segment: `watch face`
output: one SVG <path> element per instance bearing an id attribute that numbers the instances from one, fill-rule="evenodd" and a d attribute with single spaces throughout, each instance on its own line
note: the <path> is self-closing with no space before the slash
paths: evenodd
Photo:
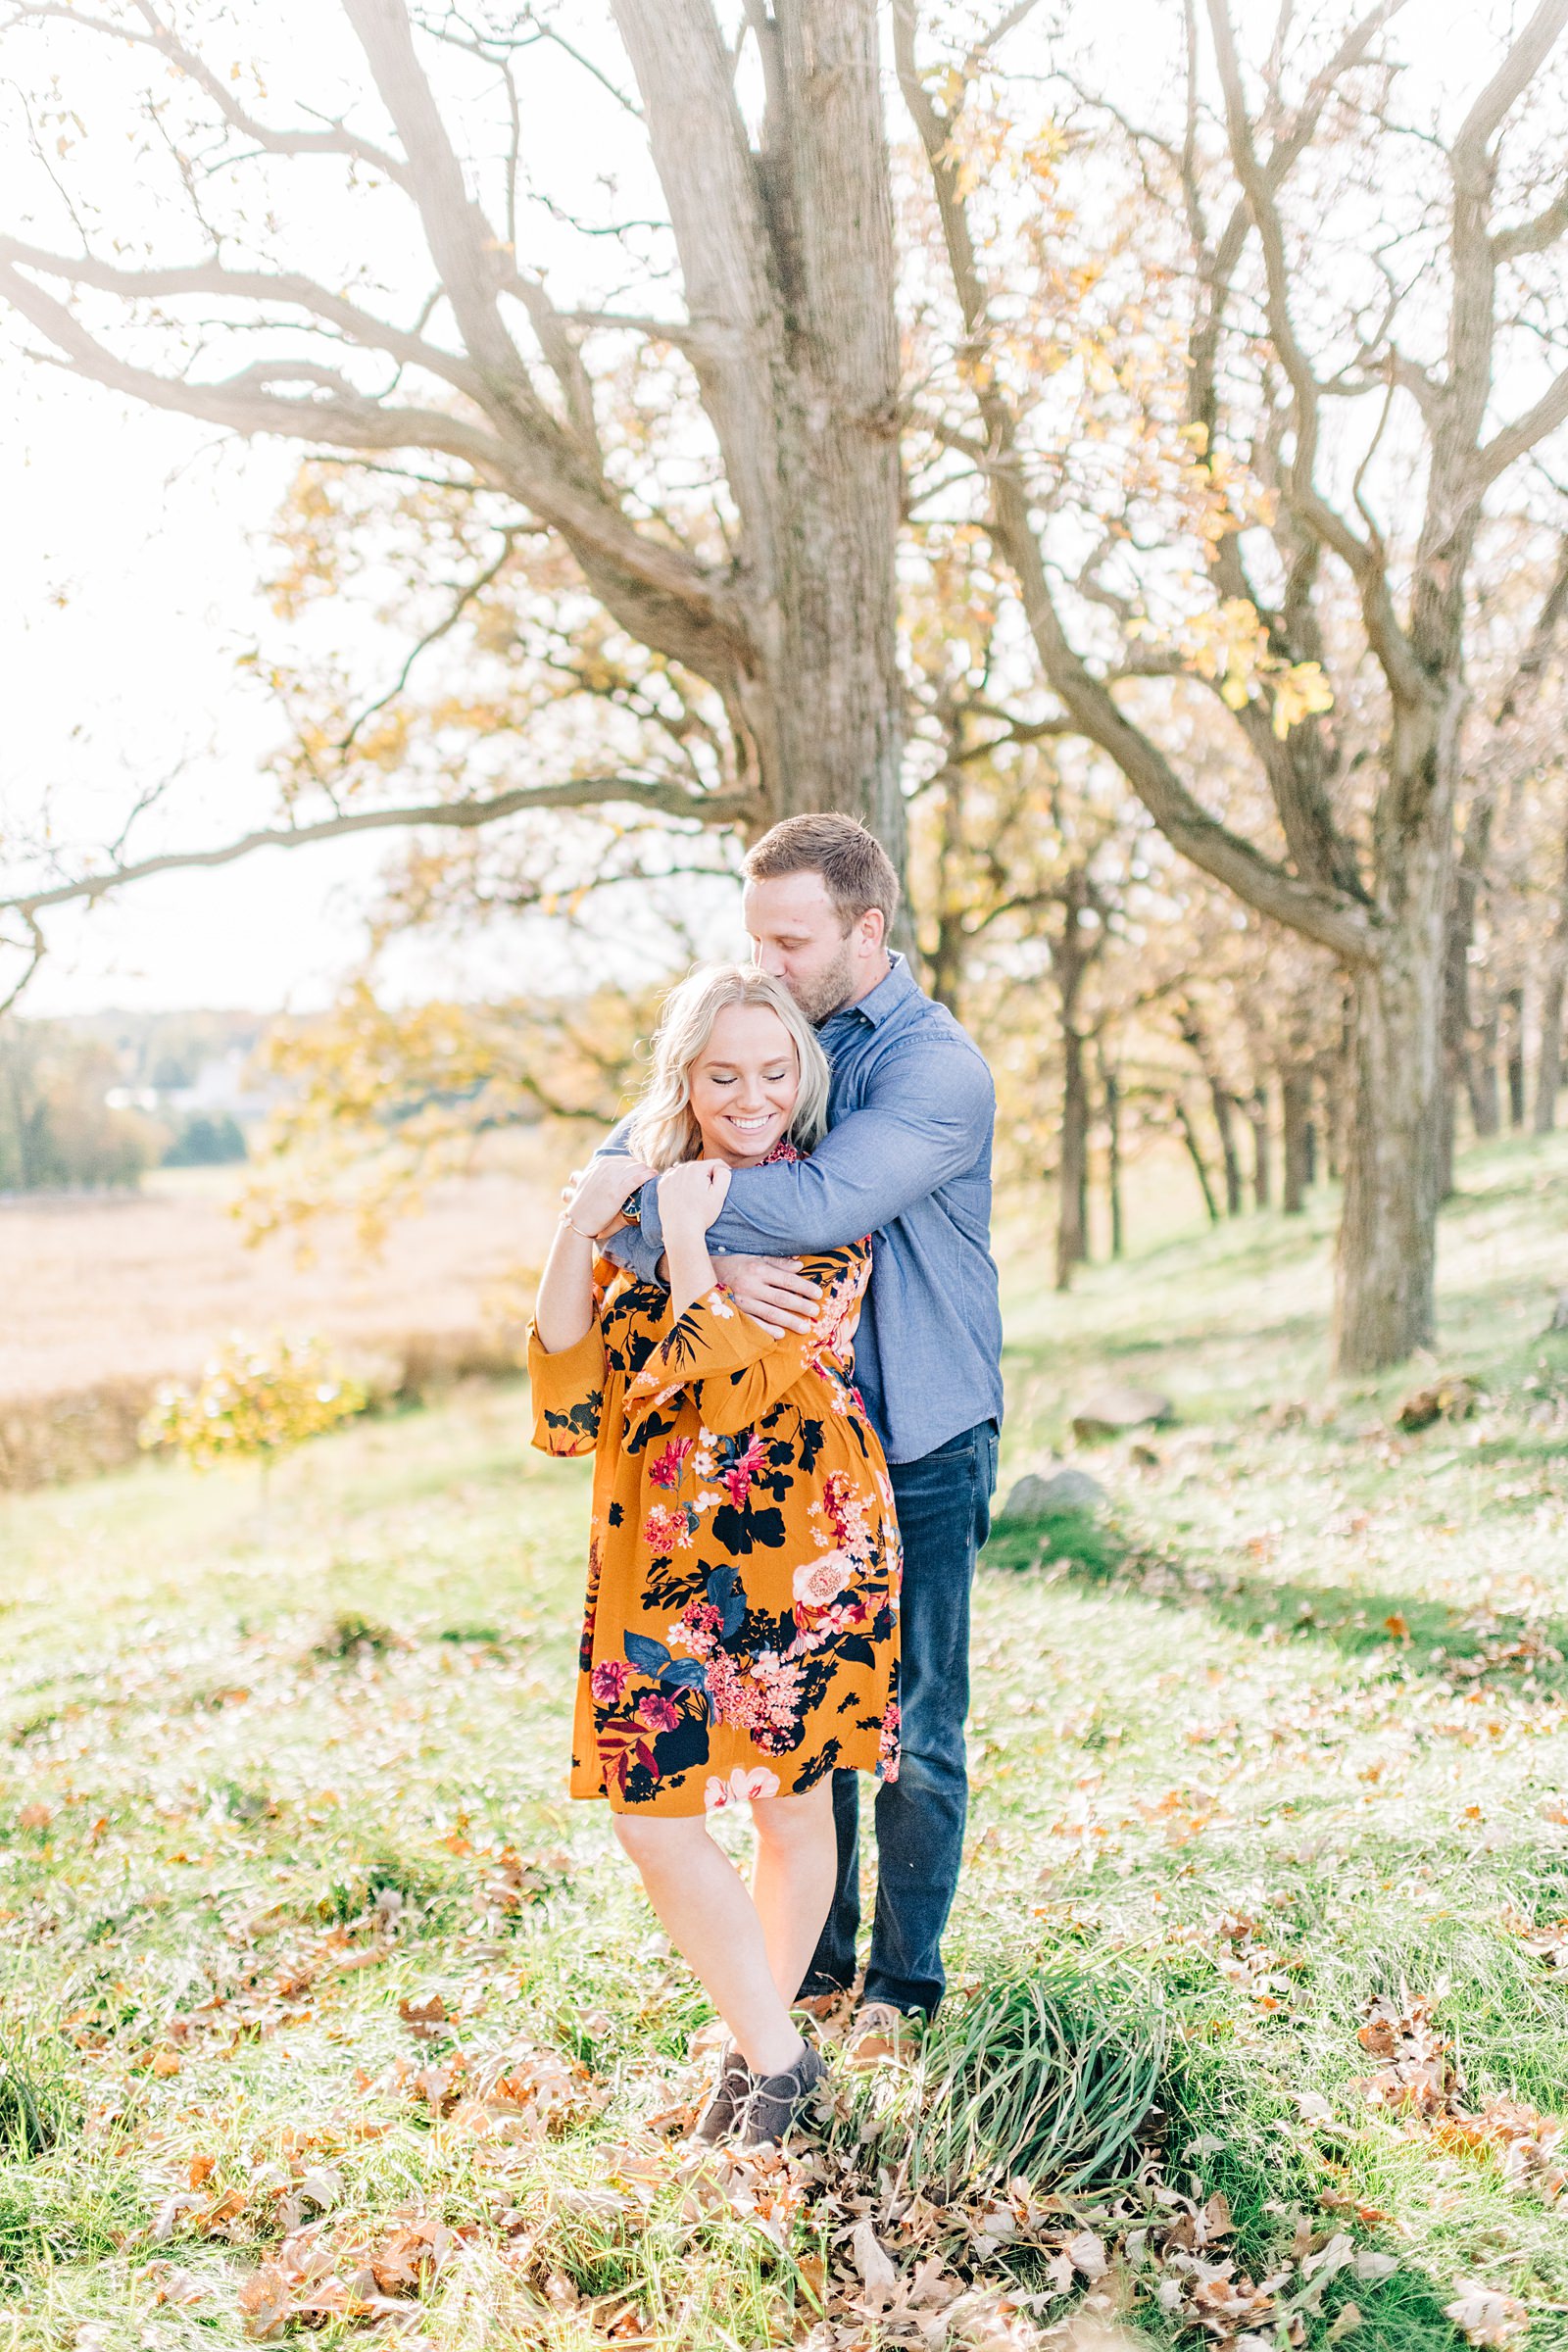
<path id="1" fill-rule="evenodd" d="M 640 1223 L 640 1189 L 632 1193 L 622 1204 L 621 1215 L 630 1223 L 635 1224 Z"/>

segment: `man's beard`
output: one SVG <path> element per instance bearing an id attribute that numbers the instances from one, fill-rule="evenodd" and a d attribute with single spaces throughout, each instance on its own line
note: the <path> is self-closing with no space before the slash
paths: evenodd
<path id="1" fill-rule="evenodd" d="M 798 982 L 791 988 L 797 1004 L 812 1026 L 820 1026 L 849 1001 L 853 992 L 854 979 L 851 944 L 847 934 L 840 951 L 832 963 L 808 981 Z"/>

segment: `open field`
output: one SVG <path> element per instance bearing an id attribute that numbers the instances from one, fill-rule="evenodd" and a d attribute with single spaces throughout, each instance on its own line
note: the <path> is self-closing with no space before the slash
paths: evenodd
<path id="1" fill-rule="evenodd" d="M 378 1256 L 362 1253 L 341 1219 L 313 1228 L 308 1258 L 284 1236 L 247 1248 L 232 1209 L 246 1172 L 226 1168 L 155 1172 L 140 1193 L 30 1201 L 17 1197 L 0 1205 L 0 1278 L 9 1308 L 0 1336 L 0 1400 L 83 1390 L 105 1380 L 150 1380 L 192 1374 L 231 1330 L 309 1329 L 340 1346 L 372 1350 L 397 1345 L 408 1332 L 469 1334 L 483 1326 L 488 1296 L 510 1271 L 529 1260 L 552 1210 L 555 1154 L 535 1167 L 533 1152 L 519 1169 L 435 1185 L 422 1213 L 394 1224 Z"/>
<path id="2" fill-rule="evenodd" d="M 273 1333 L 318 1337 L 381 1393 L 418 1392 L 455 1374 L 514 1367 L 519 1334 L 517 1277 L 538 1264 L 569 1146 L 522 1135 L 512 1139 L 507 1166 L 432 1185 L 421 1212 L 393 1222 L 379 1252 L 364 1250 L 346 1219 L 318 1220 L 302 1237 L 278 1236 L 248 1247 L 234 1209 L 245 1175 L 232 1169 L 159 1171 L 137 1195 L 0 1200 L 0 1289 L 8 1307 L 0 1329 L 0 1489 L 80 1478 L 133 1458 L 137 1428 L 159 1381 L 192 1378 L 234 1332 L 261 1341 Z"/>
<path id="3" fill-rule="evenodd" d="M 0 1498 L 0 2347 L 192 2347 L 257 2340 L 476 2346 L 1027 2346 L 1086 2315 L 1147 2342 L 1419 2352 L 1472 2340 L 1568 2348 L 1568 1339 L 1540 1337 L 1568 1259 L 1568 1144 L 1477 1154 L 1445 1228 L 1446 1340 L 1441 1365 L 1348 1392 L 1323 1376 L 1324 1223 L 1260 1217 L 1094 1271 L 1067 1301 L 1011 1283 L 1004 1481 L 1045 1460 L 1085 1379 L 1108 1367 L 1171 1391 L 1180 1425 L 1097 1458 L 1112 1519 L 1000 1537 L 980 1579 L 970 1858 L 951 1945 L 956 1989 L 918 2076 L 844 2087 L 817 2153 L 695 2176 L 649 2119 L 686 2108 L 703 2079 L 687 2052 L 704 2013 L 637 1898 L 601 1812 L 563 1800 L 586 1475 L 528 1452 L 525 1393 L 506 1384 L 353 1428 L 283 1466 L 265 1534 L 253 1476 L 144 1466 L 77 1487 Z M 1398 1399 L 1441 1368 L 1478 1381 L 1475 1414 L 1406 1437 L 1390 1428 Z M 1016 2067 L 1033 2140 L 995 2083 Z"/>

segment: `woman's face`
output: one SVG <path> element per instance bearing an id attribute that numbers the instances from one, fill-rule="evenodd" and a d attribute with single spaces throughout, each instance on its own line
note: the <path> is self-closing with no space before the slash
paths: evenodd
<path id="1" fill-rule="evenodd" d="M 729 1005 L 718 1014 L 710 1039 L 692 1066 L 689 1083 L 692 1108 L 700 1129 L 704 1155 L 739 1167 L 761 1159 L 788 1131 L 798 1096 L 800 1080 L 797 1048 L 782 1020 L 766 1005 Z"/>

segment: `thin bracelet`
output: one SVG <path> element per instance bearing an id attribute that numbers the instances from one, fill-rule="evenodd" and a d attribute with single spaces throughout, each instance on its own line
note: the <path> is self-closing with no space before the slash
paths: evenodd
<path id="1" fill-rule="evenodd" d="M 597 1242 L 599 1238 L 598 1234 L 586 1233 L 575 1225 L 570 1218 L 568 1210 L 563 1210 L 559 1221 L 561 1225 L 568 1229 L 579 1238 Z"/>

